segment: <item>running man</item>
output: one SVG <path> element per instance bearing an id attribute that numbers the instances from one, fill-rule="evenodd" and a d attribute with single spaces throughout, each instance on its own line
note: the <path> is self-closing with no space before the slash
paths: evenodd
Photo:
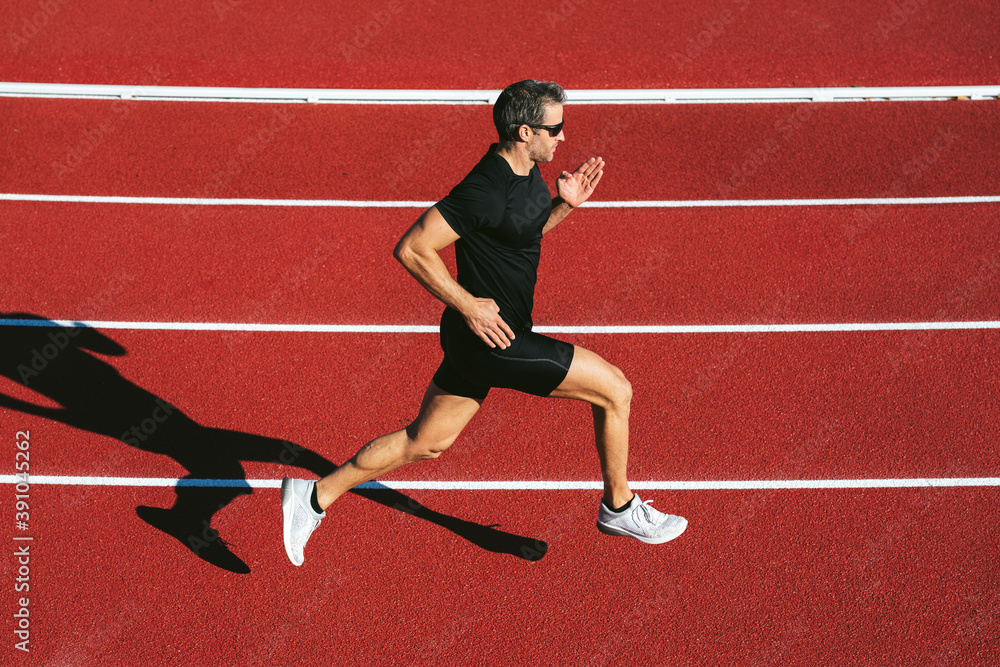
<path id="1" fill-rule="evenodd" d="M 551 161 L 560 142 L 564 141 L 563 118 L 564 90 L 556 84 L 529 80 L 512 84 L 501 93 L 492 110 L 498 138 L 471 172 L 442 201 L 425 212 L 405 234 L 394 249 L 394 256 L 429 293 L 446 304 L 439 331 L 444 358 L 427 389 L 417 418 L 404 429 L 377 438 L 360 449 L 355 456 L 318 482 L 287 478 L 282 481 L 283 536 L 286 553 L 294 565 L 302 565 L 304 546 L 333 501 L 356 485 L 376 479 L 405 464 L 435 458 L 450 447 L 481 406 L 491 387 L 510 388 L 535 395 L 583 400 L 591 404 L 604 488 L 597 519 L 597 528 L 606 534 L 629 536 L 646 543 L 662 543 L 681 535 L 688 521 L 655 510 L 631 491 L 627 479 L 628 427 L 632 387 L 621 371 L 593 352 L 533 332 L 531 316 L 542 237 L 591 196 L 603 176 L 603 158 L 588 158 L 574 173 L 562 172 L 556 182 L 558 196 L 552 199 L 536 163 Z M 438 253 L 453 242 L 456 246 L 457 280 L 452 276 Z"/>

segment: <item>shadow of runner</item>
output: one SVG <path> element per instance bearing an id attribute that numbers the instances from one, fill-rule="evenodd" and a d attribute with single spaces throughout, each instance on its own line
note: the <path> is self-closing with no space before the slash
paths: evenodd
<path id="1" fill-rule="evenodd" d="M 0 405 L 118 440 L 138 450 L 170 457 L 188 472 L 175 487 L 176 500 L 171 508 L 138 507 L 136 513 L 144 522 L 174 537 L 204 561 L 233 572 L 248 573 L 251 569 L 233 553 L 211 524 L 213 515 L 237 497 L 253 493 L 240 462 L 251 461 L 293 465 L 321 477 L 333 471 L 337 465 L 313 451 L 284 440 L 200 425 L 173 405 L 121 376 L 113 366 L 93 355 L 122 356 L 127 353 L 123 347 L 97 330 L 80 325 L 67 328 L 33 314 L 0 314 L 0 374 L 56 402 L 60 408 L 44 407 L 0 393 Z M 430 511 L 403 494 L 392 491 L 384 497 L 366 497 L 441 525 L 488 550 L 520 555 L 521 543 L 528 540 Z M 220 480 L 219 485 L 207 486 L 195 480 Z"/>
<path id="2" fill-rule="evenodd" d="M 540 560 L 547 551 L 548 545 L 543 541 L 523 537 L 497 530 L 494 526 L 485 526 L 439 513 L 424 506 L 402 493 L 378 482 L 370 482 L 354 488 L 351 492 L 397 510 L 426 520 L 444 527 L 479 547 L 490 552 L 508 554 L 531 561 Z"/>

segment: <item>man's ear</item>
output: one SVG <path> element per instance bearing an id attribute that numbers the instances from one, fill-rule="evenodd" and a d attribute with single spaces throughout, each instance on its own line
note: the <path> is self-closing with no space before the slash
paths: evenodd
<path id="1" fill-rule="evenodd" d="M 532 130 L 526 125 L 522 124 L 518 129 L 518 135 L 521 141 L 528 142 L 531 138 L 532 134 Z"/>

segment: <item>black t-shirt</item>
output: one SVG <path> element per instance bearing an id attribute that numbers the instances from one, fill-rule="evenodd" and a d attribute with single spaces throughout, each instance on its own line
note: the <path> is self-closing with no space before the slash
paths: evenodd
<path id="1" fill-rule="evenodd" d="M 475 297 L 493 299 L 500 307 L 500 316 L 513 329 L 531 329 L 531 317 L 543 228 L 551 213 L 551 196 L 536 163 L 526 177 L 514 173 L 506 159 L 496 153 L 497 144 L 493 144 L 474 169 L 437 204 L 437 209 L 460 238 L 456 243 L 457 282 Z"/>

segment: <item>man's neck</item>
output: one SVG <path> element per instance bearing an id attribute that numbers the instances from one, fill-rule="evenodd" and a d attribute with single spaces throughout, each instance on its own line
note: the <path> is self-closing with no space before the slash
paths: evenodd
<path id="1" fill-rule="evenodd" d="M 521 176 L 525 176 L 529 175 L 534 164 L 532 160 L 528 157 L 526 146 L 523 142 L 508 144 L 502 144 L 497 148 L 496 153 L 506 159 L 510 165 L 514 173 Z"/>

